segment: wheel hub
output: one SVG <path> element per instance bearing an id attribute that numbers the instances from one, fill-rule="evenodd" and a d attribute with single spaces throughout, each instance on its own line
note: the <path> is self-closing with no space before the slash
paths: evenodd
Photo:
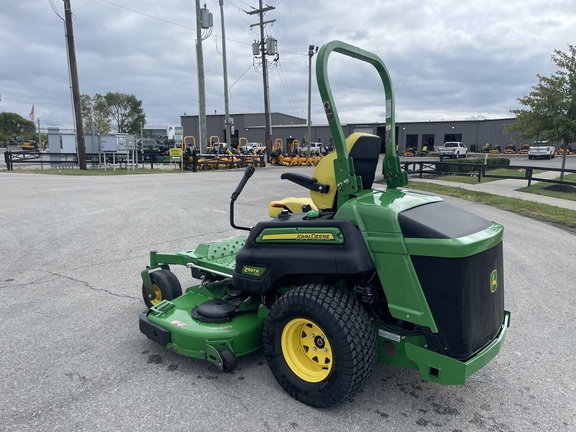
<path id="1" fill-rule="evenodd" d="M 155 296 L 155 298 L 149 301 L 154 306 L 158 304 L 162 301 L 162 293 L 158 285 L 154 284 L 152 285 Z"/>
<path id="2" fill-rule="evenodd" d="M 288 322 L 283 330 L 281 340 L 282 352 L 288 366 L 298 377 L 307 382 L 319 382 L 327 378 L 332 370 L 333 362 L 333 355 L 329 341 L 324 332 L 320 327 L 310 320 L 303 318 L 297 318 Z"/>
<path id="3" fill-rule="evenodd" d="M 315 346 L 318 348 L 324 348 L 325 344 L 324 340 L 322 336 L 316 336 L 314 339 Z"/>

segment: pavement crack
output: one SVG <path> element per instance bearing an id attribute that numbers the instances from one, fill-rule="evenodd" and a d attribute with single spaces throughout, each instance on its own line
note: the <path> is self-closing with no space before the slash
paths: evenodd
<path id="1" fill-rule="evenodd" d="M 124 295 L 115 293 L 107 289 L 101 288 L 97 288 L 91 285 L 87 282 L 76 278 L 49 271 L 46 272 L 51 275 L 69 280 L 83 285 L 89 289 L 95 291 L 99 292 L 103 292 L 110 295 L 115 297 L 131 299 L 135 300 L 139 300 L 139 298 L 134 296 L 128 295 Z"/>

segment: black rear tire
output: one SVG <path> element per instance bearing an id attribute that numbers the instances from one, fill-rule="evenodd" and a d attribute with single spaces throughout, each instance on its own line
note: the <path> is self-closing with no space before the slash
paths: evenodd
<path id="1" fill-rule="evenodd" d="M 148 299 L 144 289 L 144 284 L 142 287 L 142 294 L 144 302 L 149 309 L 163 300 L 172 300 L 182 295 L 182 290 L 181 285 L 177 277 L 169 270 L 162 269 L 150 273 L 150 276 L 156 297 L 153 299 Z"/>
<path id="2" fill-rule="evenodd" d="M 271 370 L 277 381 L 289 395 L 309 406 L 323 408 L 333 406 L 351 398 L 359 391 L 371 374 L 376 359 L 377 351 L 376 335 L 369 316 L 362 306 L 346 292 L 331 285 L 313 284 L 298 287 L 284 295 L 273 305 L 264 324 L 263 339 L 264 352 Z"/>

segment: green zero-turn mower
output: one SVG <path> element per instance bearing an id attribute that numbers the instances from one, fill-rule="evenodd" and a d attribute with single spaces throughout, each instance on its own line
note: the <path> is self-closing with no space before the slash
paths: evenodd
<path id="1" fill-rule="evenodd" d="M 500 351 L 511 314 L 504 309 L 502 226 L 450 205 L 438 197 L 400 190 L 408 182 L 395 151 L 394 95 L 389 74 L 380 57 L 337 40 L 324 45 L 317 55 L 316 76 L 336 150 L 319 163 L 312 177 L 288 172 L 281 176 L 310 190 L 310 198 L 289 198 L 271 203 L 270 214 L 276 216 L 249 229 L 234 224 L 234 203 L 254 170 L 249 166 L 230 200 L 230 223 L 235 228 L 250 231 L 247 237 L 199 245 L 193 250 L 176 253 L 150 252 L 150 264 L 142 272 L 144 301 L 149 309 L 140 315 L 140 330 L 150 339 L 182 355 L 207 360 L 228 373 L 237 367 L 237 358 L 262 348 L 274 377 L 289 395 L 313 407 L 328 407 L 353 397 L 367 380 L 376 361 L 418 370 L 422 379 L 442 384 L 463 384 L 466 378 L 486 365 Z M 387 189 L 372 189 L 382 138 L 368 134 L 354 134 L 345 140 L 327 78 L 327 62 L 333 51 L 374 65 L 382 80 L 386 99 L 386 155 L 382 166 Z M 180 282 L 170 270 L 169 265 L 189 266 L 193 278 L 202 281 L 182 292 Z"/>

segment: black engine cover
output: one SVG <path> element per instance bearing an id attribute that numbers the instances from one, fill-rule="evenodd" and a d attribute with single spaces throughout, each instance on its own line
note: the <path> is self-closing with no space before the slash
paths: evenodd
<path id="1" fill-rule="evenodd" d="M 428 303 L 437 325 L 439 342 L 438 350 L 444 354 L 457 359 L 466 360 L 490 343 L 500 331 L 504 314 L 504 286 L 502 241 L 497 246 L 478 254 L 463 258 L 447 258 L 416 256 L 411 257 L 413 263 Z"/>
<path id="2" fill-rule="evenodd" d="M 251 232 L 244 246 L 237 254 L 233 282 L 234 288 L 255 295 L 264 295 L 272 293 L 284 286 L 299 285 L 310 283 L 330 283 L 344 278 L 351 282 L 359 281 L 373 274 L 375 267 L 370 253 L 362 235 L 356 226 L 349 220 L 338 220 L 318 218 L 306 219 L 305 214 L 294 214 L 287 217 L 258 223 Z M 324 228 L 336 228 L 340 230 L 344 241 L 339 244 L 324 244 L 320 242 L 295 240 L 291 242 L 281 241 L 257 241 L 262 231 L 269 228 L 311 228 L 317 228 L 320 232 Z M 246 269 L 254 269 L 254 274 L 248 274 Z"/>

